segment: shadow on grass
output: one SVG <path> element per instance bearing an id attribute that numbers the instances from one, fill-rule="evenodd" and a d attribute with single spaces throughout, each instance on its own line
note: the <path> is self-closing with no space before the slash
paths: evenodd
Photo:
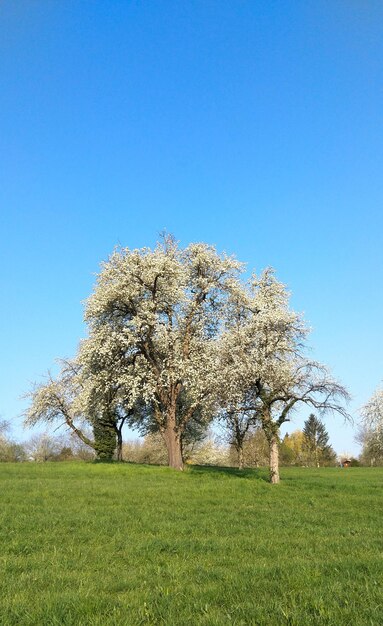
<path id="1" fill-rule="evenodd" d="M 237 468 L 223 466 L 195 465 L 187 465 L 187 471 L 193 474 L 204 474 L 213 477 L 218 477 L 223 475 L 237 478 L 255 480 L 261 480 L 269 483 L 269 472 L 267 468 L 256 468 L 258 469 L 247 468 L 241 470 Z"/>
<path id="2" fill-rule="evenodd" d="M 224 476 L 250 480 L 260 480 L 269 483 L 269 472 L 268 468 L 250 468 L 240 469 L 227 466 L 201 465 L 191 465 L 185 464 L 184 469 L 185 473 L 189 473 L 193 475 L 202 475 L 218 478 Z M 134 461 L 98 460 L 94 460 L 90 462 L 95 465 L 120 466 L 131 466 L 151 470 L 155 468 L 159 468 L 169 470 L 178 473 L 178 470 L 169 467 L 165 464 L 145 463 L 141 463 Z"/>

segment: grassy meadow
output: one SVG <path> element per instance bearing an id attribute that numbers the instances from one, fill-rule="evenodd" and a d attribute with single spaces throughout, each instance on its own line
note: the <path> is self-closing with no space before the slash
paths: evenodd
<path id="1" fill-rule="evenodd" d="M 239 625 L 378 625 L 383 623 L 383 496 L 383 468 L 315 469 L 283 468 L 281 485 L 269 486 L 266 471 L 189 467 L 183 474 L 167 468 L 124 464 L 58 463 L 34 464 L 0 464 L 1 532 L 0 572 L 0 625 L 65 625 Z"/>

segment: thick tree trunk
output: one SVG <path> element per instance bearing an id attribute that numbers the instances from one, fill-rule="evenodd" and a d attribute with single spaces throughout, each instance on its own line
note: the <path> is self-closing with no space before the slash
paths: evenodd
<path id="1" fill-rule="evenodd" d="M 168 456 L 168 466 L 178 470 L 183 470 L 182 446 L 181 437 L 181 433 L 176 426 L 175 411 L 172 411 L 170 415 L 168 415 L 167 424 L 162 433 L 167 448 Z"/>
<path id="2" fill-rule="evenodd" d="M 269 442 L 270 450 L 270 481 L 272 484 L 276 484 L 280 482 L 279 469 L 279 454 L 278 439 L 276 435 L 272 435 Z"/>

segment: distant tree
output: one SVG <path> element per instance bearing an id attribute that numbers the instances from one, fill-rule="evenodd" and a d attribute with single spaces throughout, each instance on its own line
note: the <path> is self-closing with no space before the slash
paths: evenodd
<path id="1" fill-rule="evenodd" d="M 159 432 L 147 434 L 143 439 L 124 442 L 122 448 L 123 460 L 127 462 L 160 465 L 167 465 L 167 452 L 165 444 Z"/>
<path id="2" fill-rule="evenodd" d="M 25 460 L 25 451 L 22 445 L 12 440 L 9 435 L 11 429 L 9 421 L 4 420 L 0 420 L 0 462 L 19 462 Z"/>
<path id="3" fill-rule="evenodd" d="M 0 420 L 0 436 L 6 436 L 9 432 L 11 427 L 10 426 L 10 422 L 7 420 L 3 420 Z"/>
<path id="4" fill-rule="evenodd" d="M 12 441 L 6 440 L 0 438 L 0 462 L 18 462 L 26 460 L 26 454 L 24 449 L 22 445 Z"/>
<path id="5" fill-rule="evenodd" d="M 280 442 L 279 449 L 279 457 L 280 465 L 284 466 L 288 466 L 296 464 L 296 456 L 290 440 L 291 435 L 286 434 Z"/>
<path id="6" fill-rule="evenodd" d="M 249 412 L 240 412 L 234 409 L 222 410 L 219 417 L 219 421 L 223 430 L 223 437 L 226 443 L 235 451 L 236 457 L 236 464 L 239 469 L 243 469 L 245 464 L 245 456 L 244 452 L 245 444 L 255 427 L 256 423 L 257 423 L 253 413 Z"/>
<path id="7" fill-rule="evenodd" d="M 303 427 L 304 445 L 308 453 L 308 458 L 319 468 L 321 462 L 335 460 L 336 455 L 329 442 L 329 436 L 324 424 L 321 420 L 311 413 L 305 422 Z"/>
<path id="8" fill-rule="evenodd" d="M 379 465 L 383 464 L 383 388 L 378 388 L 367 403 L 362 408 L 362 421 L 360 429 L 358 433 L 358 442 L 362 444 L 362 449 L 361 460 L 365 463 L 373 465 Z"/>
<path id="9" fill-rule="evenodd" d="M 281 464 L 290 465 L 307 465 L 307 451 L 304 445 L 304 433 L 300 430 L 295 430 L 290 434 L 286 434 L 280 445 L 280 452 Z"/>
<path id="10" fill-rule="evenodd" d="M 203 442 L 199 442 L 195 447 L 188 458 L 188 463 L 196 465 L 225 466 L 229 465 L 229 452 L 228 448 L 220 443 L 211 433 Z"/>
<path id="11" fill-rule="evenodd" d="M 142 439 L 131 441 L 127 441 L 123 443 L 123 460 L 129 462 L 162 465 L 167 465 L 167 452 L 165 444 L 161 435 L 158 430 L 147 434 Z M 208 432 L 203 439 L 199 437 L 188 441 L 184 442 L 183 454 L 186 462 L 191 464 L 228 465 L 228 451 L 226 447 L 222 446 L 212 432 Z"/>
<path id="12" fill-rule="evenodd" d="M 66 445 L 63 445 L 55 457 L 56 462 L 57 461 L 66 461 L 73 460 L 76 458 L 71 447 Z"/>
<path id="13" fill-rule="evenodd" d="M 243 467 L 255 468 L 267 466 L 269 462 L 269 446 L 263 430 L 259 427 L 251 427 L 248 432 L 243 444 Z M 238 466 L 238 452 L 235 446 L 231 444 L 230 451 L 230 466 Z"/>
<path id="14" fill-rule="evenodd" d="M 46 432 L 45 433 L 33 435 L 24 445 L 28 459 L 37 462 L 46 462 L 55 460 L 60 453 L 61 443 L 59 439 Z"/>
<path id="15" fill-rule="evenodd" d="M 0 436 L 0 462 L 20 462 L 26 460 L 26 454 L 23 445 L 15 442 L 9 439 Z"/>
<path id="16" fill-rule="evenodd" d="M 376 433 L 375 429 L 372 429 L 363 424 L 359 426 L 355 439 L 356 442 L 362 446 L 362 449 L 359 458 L 362 465 L 377 466 L 383 465 L 383 443 L 380 436 L 380 433 Z"/>

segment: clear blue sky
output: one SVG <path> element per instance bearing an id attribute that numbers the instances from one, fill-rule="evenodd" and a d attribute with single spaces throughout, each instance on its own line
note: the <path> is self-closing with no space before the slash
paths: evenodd
<path id="1" fill-rule="evenodd" d="M 15 422 L 14 435 L 25 437 L 16 418 L 25 404 L 19 397 L 51 366 L 57 356 L 71 356 L 84 332 L 81 301 L 90 294 L 99 263 L 119 244 L 134 247 L 153 244 L 164 227 L 183 243 L 202 239 L 238 256 L 257 271 L 271 264 L 292 292 L 293 307 L 304 312 L 313 330 L 311 343 L 315 357 L 327 363 L 352 392 L 354 413 L 383 378 L 382 296 L 383 104 L 383 3 L 379 0 L 276 0 L 156 1 L 3 0 L 0 5 L 0 94 L 1 330 L 0 415 Z M 326 423 L 335 449 L 357 451 L 352 428 L 328 419 Z M 300 427 L 307 410 L 288 430 Z"/>

